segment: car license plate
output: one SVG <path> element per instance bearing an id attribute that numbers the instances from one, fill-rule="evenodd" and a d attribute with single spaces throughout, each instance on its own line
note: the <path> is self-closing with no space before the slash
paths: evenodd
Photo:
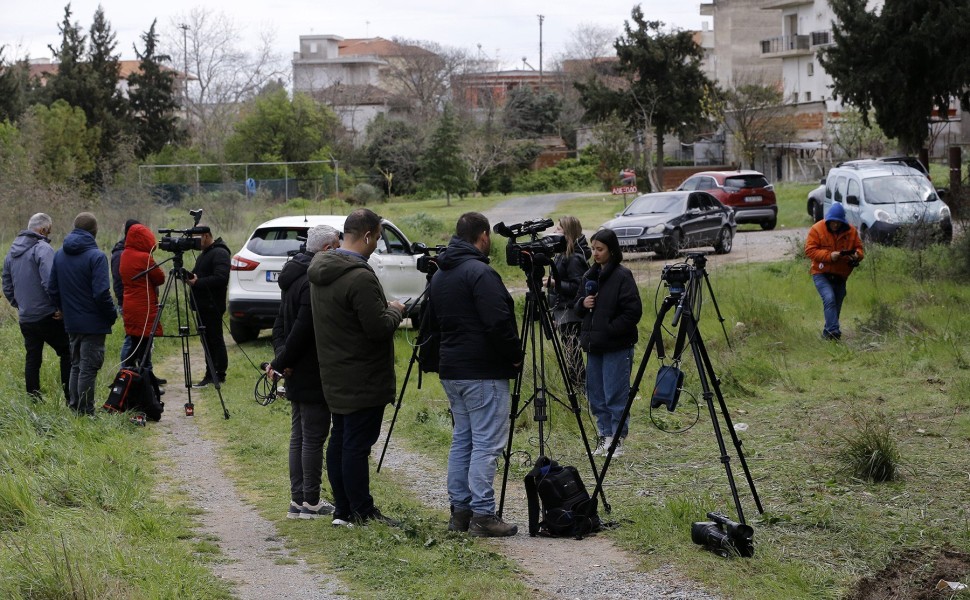
<path id="1" fill-rule="evenodd" d="M 758 195 L 756 196 L 746 196 L 745 198 L 745 202 L 760 202 L 763 200 L 762 196 Z"/>
<path id="2" fill-rule="evenodd" d="M 278 282 L 280 271 L 266 271 L 266 282 Z"/>
<path id="3" fill-rule="evenodd" d="M 637 242 L 637 238 L 619 238 L 618 241 L 620 246 L 634 246 Z"/>

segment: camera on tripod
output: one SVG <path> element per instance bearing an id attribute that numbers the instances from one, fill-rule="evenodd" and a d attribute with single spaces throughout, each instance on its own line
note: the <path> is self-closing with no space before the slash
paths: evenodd
<path id="1" fill-rule="evenodd" d="M 554 255 L 564 251 L 567 246 L 565 236 L 556 234 L 541 237 L 537 235 L 553 225 L 553 219 L 534 219 L 517 224 L 505 225 L 503 221 L 495 224 L 493 228 L 494 232 L 510 239 L 506 249 L 506 259 L 508 265 L 526 268 L 539 264 L 551 264 L 551 260 Z M 517 243 L 516 238 L 529 235 L 532 241 L 524 243 Z M 537 262 L 536 256 L 543 258 Z"/>
<path id="2" fill-rule="evenodd" d="M 201 238 L 197 236 L 210 231 L 208 227 L 199 227 L 198 224 L 203 213 L 203 209 L 195 209 L 188 211 L 194 220 L 193 226 L 187 229 L 158 229 L 158 233 L 163 234 L 163 236 L 158 243 L 158 247 L 164 251 L 174 253 L 181 253 L 192 250 L 201 250 Z M 179 234 L 181 237 L 174 237 L 173 234 Z"/>
<path id="3" fill-rule="evenodd" d="M 420 254 L 416 261 L 416 267 L 418 271 L 425 274 L 430 277 L 438 270 L 437 255 L 446 249 L 446 246 L 440 245 L 429 247 L 425 244 L 420 242 L 413 242 L 411 249 L 412 254 Z"/>
<path id="4" fill-rule="evenodd" d="M 754 556 L 753 537 L 754 531 L 751 526 L 733 521 L 721 512 L 708 512 L 707 517 L 712 521 L 702 522 L 694 522 L 691 526 L 691 537 L 693 542 L 719 555 L 726 556 L 736 554 L 742 557 L 750 557 Z"/>

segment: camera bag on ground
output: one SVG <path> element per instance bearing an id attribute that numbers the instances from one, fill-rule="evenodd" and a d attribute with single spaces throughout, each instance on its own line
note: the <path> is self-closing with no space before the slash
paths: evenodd
<path id="1" fill-rule="evenodd" d="M 557 462 L 546 457 L 538 457 L 534 467 L 525 478 L 529 515 L 529 536 L 536 536 L 540 531 L 554 537 L 572 537 L 579 539 L 600 529 L 601 523 L 597 513 L 597 502 L 591 498 L 575 467 L 569 466 L 561 466 Z"/>
<path id="2" fill-rule="evenodd" d="M 165 404 L 160 400 L 161 394 L 157 381 L 151 369 L 143 367 L 128 367 L 120 369 L 109 388 L 109 396 L 102 407 L 110 412 L 125 412 L 131 410 L 143 412 L 148 420 L 155 421 L 160 421 Z"/>

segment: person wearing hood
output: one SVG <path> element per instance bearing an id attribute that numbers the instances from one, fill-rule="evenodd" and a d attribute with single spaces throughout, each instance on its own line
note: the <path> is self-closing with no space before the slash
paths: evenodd
<path id="1" fill-rule="evenodd" d="M 220 384 L 225 381 L 228 365 L 228 356 L 223 333 L 223 315 L 226 310 L 226 300 L 231 264 L 231 252 L 221 237 L 214 238 L 209 227 L 203 226 L 195 228 L 201 232 L 201 253 L 189 278 L 185 280 L 192 287 L 192 306 L 196 311 L 202 327 L 201 331 L 205 349 L 208 353 L 205 375 L 202 380 L 192 386 L 202 388 L 217 380 Z M 216 373 L 210 372 L 210 359 Z"/>
<path id="2" fill-rule="evenodd" d="M 69 405 L 77 414 L 93 414 L 97 375 L 103 364 L 105 351 L 105 340 L 117 318 L 117 311 L 111 296 L 108 259 L 98 246 L 96 240 L 98 229 L 97 219 L 91 212 L 82 212 L 75 217 L 74 228 L 65 238 L 63 247 L 55 253 L 51 272 L 50 293 L 53 301 L 63 314 L 64 326 L 69 336 L 71 356 L 71 369 L 69 381 Z"/>
<path id="3" fill-rule="evenodd" d="M 162 269 L 157 267 L 152 254 L 157 242 L 153 233 L 147 226 L 136 223 L 131 226 L 126 234 L 124 250 L 120 257 L 119 272 L 123 285 L 124 308 L 122 315 L 125 332 L 129 340 L 130 351 L 124 358 L 124 366 L 140 366 L 143 358 L 147 356 L 146 366 L 150 365 L 151 342 L 149 338 L 153 335 L 158 336 L 163 334 L 161 322 L 151 331 L 159 311 L 158 302 L 158 287 L 164 283 L 165 275 Z"/>
<path id="4" fill-rule="evenodd" d="M 332 417 L 332 429 L 326 453 L 326 466 L 334 500 L 333 526 L 342 526 L 377 521 L 393 526 L 400 523 L 383 515 L 376 506 L 370 492 L 368 457 L 379 436 L 385 408 L 395 400 L 394 335 L 403 318 L 405 306 L 399 301 L 388 302 L 376 274 L 367 262 L 382 237 L 382 218 L 369 209 L 356 209 L 348 216 L 344 225 L 344 239 L 339 249 L 315 254 L 308 269 L 312 315 L 322 389 Z"/>
<path id="5" fill-rule="evenodd" d="M 60 360 L 60 373 L 62 389 L 65 399 L 69 401 L 69 382 L 71 366 L 69 338 L 65 330 L 61 314 L 50 297 L 49 286 L 54 254 L 49 238 L 52 227 L 51 217 L 44 213 L 37 213 L 30 217 L 27 228 L 18 234 L 4 260 L 2 278 L 2 288 L 5 297 L 18 312 L 19 325 L 24 338 L 25 354 L 25 381 L 27 393 L 36 398 L 40 398 L 40 372 L 45 342 L 55 351 Z"/>
<path id="6" fill-rule="evenodd" d="M 140 223 L 134 219 L 130 219 L 125 223 L 124 234 L 113 247 L 110 254 L 110 264 L 112 283 L 112 288 L 119 313 L 123 314 L 124 288 L 120 268 L 121 256 L 125 248 L 125 243 L 128 232 L 132 225 Z M 121 363 L 124 364 L 127 358 L 131 353 L 131 338 L 126 335 L 121 347 Z"/>
<path id="7" fill-rule="evenodd" d="M 580 327 L 582 320 L 572 309 L 584 274 L 589 269 L 588 260 L 591 253 L 585 243 L 580 220 L 573 216 L 562 216 L 558 222 L 556 233 L 564 236 L 566 244 L 564 251 L 555 256 L 554 267 L 546 281 L 549 294 L 549 304 L 556 324 L 560 332 L 567 365 L 570 371 L 570 377 L 575 387 L 580 389 L 585 386 L 586 374 L 583 354 L 579 342 Z"/>
<path id="8" fill-rule="evenodd" d="M 512 299 L 500 276 L 488 263 L 491 246 L 489 221 L 478 212 L 468 212 L 458 219 L 455 235 L 437 258 L 439 269 L 433 276 L 428 294 L 429 307 L 427 316 L 433 329 L 440 332 L 439 377 L 448 398 L 454 421 L 452 442 L 449 454 L 447 482 L 451 513 L 448 530 L 465 531 L 475 537 L 503 537 L 517 534 L 517 526 L 503 521 L 496 513 L 494 482 L 498 460 L 509 438 L 510 380 L 515 378 L 523 359 Z"/>
<path id="9" fill-rule="evenodd" d="M 339 231 L 327 225 L 317 225 L 307 231 L 306 251 L 295 256 L 285 264 L 277 281 L 281 291 L 281 306 L 273 328 L 273 342 L 275 357 L 266 367 L 269 376 L 281 373 L 286 379 L 286 397 L 291 407 L 291 432 L 289 450 L 290 503 L 287 518 L 311 519 L 334 513 L 334 506 L 321 497 L 323 449 L 330 427 L 331 415 L 324 396 L 320 375 L 311 305 L 308 269 L 315 254 L 340 247 Z"/>
<path id="10" fill-rule="evenodd" d="M 836 201 L 828 210 L 823 220 L 816 223 L 810 228 L 805 245 L 806 256 L 811 260 L 811 272 L 814 283 L 823 303 L 824 325 L 821 338 L 831 340 L 839 340 L 842 334 L 840 326 L 840 313 L 846 294 L 846 285 L 847 279 L 854 269 L 864 257 L 864 249 L 856 228 L 846 221 L 844 206 Z"/>

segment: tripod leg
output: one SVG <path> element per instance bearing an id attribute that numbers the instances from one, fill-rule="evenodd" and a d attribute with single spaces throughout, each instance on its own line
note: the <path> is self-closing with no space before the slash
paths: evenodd
<path id="1" fill-rule="evenodd" d="M 524 370 L 524 361 L 516 376 L 510 398 L 510 407 L 509 416 L 510 422 L 508 439 L 504 456 L 504 466 L 498 506 L 496 513 L 498 517 L 502 518 L 512 451 L 515 426 L 515 421 L 518 416 L 518 409 L 521 393 Z M 531 301 L 528 296 L 525 303 L 526 317 L 522 323 L 520 339 L 521 345 L 521 355 L 525 357 L 525 349 L 530 327 L 529 311 L 531 307 Z"/>
<path id="2" fill-rule="evenodd" d="M 391 436 L 401 407 L 403 402 L 403 398 L 413 368 L 417 361 L 418 351 L 419 346 L 415 344 L 402 385 L 391 422 L 385 440 L 376 471 L 380 472 L 381 467 L 386 454 Z"/>
<path id="3" fill-rule="evenodd" d="M 206 363 L 207 369 L 211 377 L 222 407 L 225 419 L 229 419 L 230 415 L 226 407 L 221 390 L 221 383 L 220 378 L 216 370 L 208 345 L 205 334 L 206 328 L 198 311 L 191 311 L 195 316 L 196 329 L 202 346 L 204 359 Z M 186 302 L 192 296 L 193 290 L 188 284 L 183 282 L 186 287 Z M 190 373 L 190 363 L 188 359 L 188 346 L 186 345 L 185 353 L 186 367 L 186 371 Z M 199 305 L 193 301 L 194 306 Z M 219 325 L 221 327 L 221 319 Z"/>

